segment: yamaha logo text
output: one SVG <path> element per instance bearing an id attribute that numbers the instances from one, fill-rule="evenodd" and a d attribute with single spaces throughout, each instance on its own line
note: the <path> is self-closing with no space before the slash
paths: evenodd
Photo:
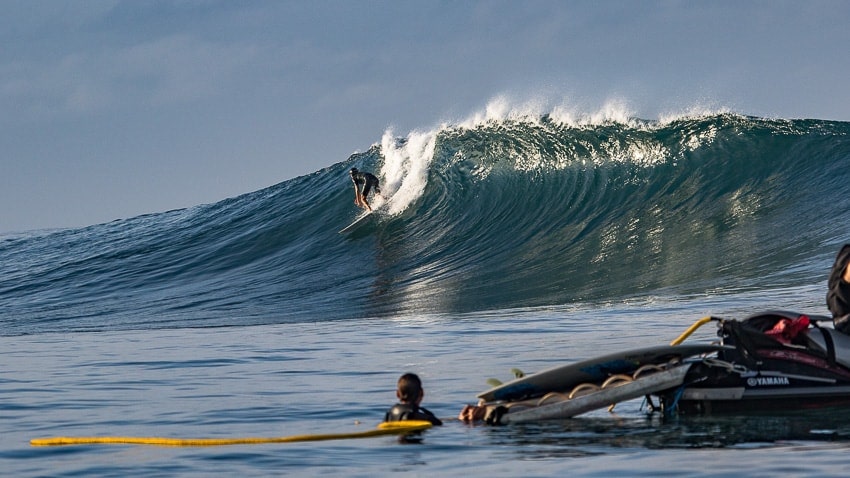
<path id="1" fill-rule="evenodd" d="M 765 386 L 790 385 L 789 379 L 786 377 L 752 377 L 747 379 L 747 385 L 751 387 Z"/>

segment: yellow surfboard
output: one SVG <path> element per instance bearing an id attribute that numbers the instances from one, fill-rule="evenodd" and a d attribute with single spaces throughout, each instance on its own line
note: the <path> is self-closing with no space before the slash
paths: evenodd
<path id="1" fill-rule="evenodd" d="M 319 434 L 298 435 L 279 437 L 210 438 L 175 438 L 153 437 L 102 436 L 37 438 L 30 441 L 31 446 L 52 446 L 102 444 L 121 444 L 167 446 L 187 446 L 198 447 L 209 446 L 242 445 L 299 442 L 364 438 L 389 435 L 402 435 L 425 430 L 433 426 L 429 421 L 409 421 L 389 422 L 381 423 L 377 428 L 360 432 Z"/>

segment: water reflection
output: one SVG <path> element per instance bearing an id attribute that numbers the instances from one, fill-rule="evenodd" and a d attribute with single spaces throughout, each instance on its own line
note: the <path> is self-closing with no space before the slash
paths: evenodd
<path id="1" fill-rule="evenodd" d="M 486 433 L 492 444 L 519 451 L 524 459 L 562 457 L 575 457 L 605 454 L 609 448 L 656 449 L 753 448 L 783 446 L 791 442 L 850 442 L 850 409 L 824 409 L 781 414 L 760 414 L 665 418 L 659 415 L 635 418 L 611 417 L 572 418 L 568 420 L 489 428 Z"/>

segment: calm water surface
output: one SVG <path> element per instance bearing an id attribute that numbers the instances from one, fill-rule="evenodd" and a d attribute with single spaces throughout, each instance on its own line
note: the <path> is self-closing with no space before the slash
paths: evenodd
<path id="1" fill-rule="evenodd" d="M 131 331 L 0 337 L 3 355 L 0 395 L 0 460 L 6 476 L 319 476 L 377 476 L 395 474 L 414 476 L 551 476 L 569 470 L 571 476 L 842 476 L 850 463 L 850 413 L 842 410 L 801 414 L 673 419 L 645 416 L 638 401 L 619 404 L 613 415 L 603 410 L 580 418 L 537 425 L 496 427 L 466 426 L 452 419 L 464 403 L 473 402 L 489 377 L 508 378 L 510 367 L 534 370 L 615 350 L 668 343 L 699 317 L 693 310 L 709 313 L 718 306 L 709 302 L 685 304 L 654 304 L 650 301 L 597 310 L 539 309 L 448 317 L 434 316 L 270 326 Z M 109 445 L 30 447 L 29 440 L 37 437 L 99 435 L 190 437 L 279 436 L 299 434 L 364 431 L 375 427 L 394 400 L 394 382 L 405 370 L 420 373 L 426 388 L 425 406 L 449 421 L 444 427 L 427 431 L 421 444 L 402 444 L 392 437 L 301 443 L 194 448 Z M 713 340 L 714 328 L 706 325 L 691 340 Z M 797 304 L 814 313 L 822 312 L 813 297 Z"/>

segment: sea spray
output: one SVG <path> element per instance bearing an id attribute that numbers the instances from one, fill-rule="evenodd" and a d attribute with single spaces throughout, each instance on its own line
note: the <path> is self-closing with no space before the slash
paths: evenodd
<path id="1" fill-rule="evenodd" d="M 384 160 L 380 172 L 385 182 L 385 195 L 390 198 L 389 203 L 388 214 L 395 215 L 404 211 L 408 206 L 421 197 L 425 190 L 427 183 L 429 167 L 434 157 L 437 133 L 436 131 L 423 132 L 415 131 L 411 133 L 403 140 L 396 139 L 391 129 L 383 134 L 381 149 Z"/>

